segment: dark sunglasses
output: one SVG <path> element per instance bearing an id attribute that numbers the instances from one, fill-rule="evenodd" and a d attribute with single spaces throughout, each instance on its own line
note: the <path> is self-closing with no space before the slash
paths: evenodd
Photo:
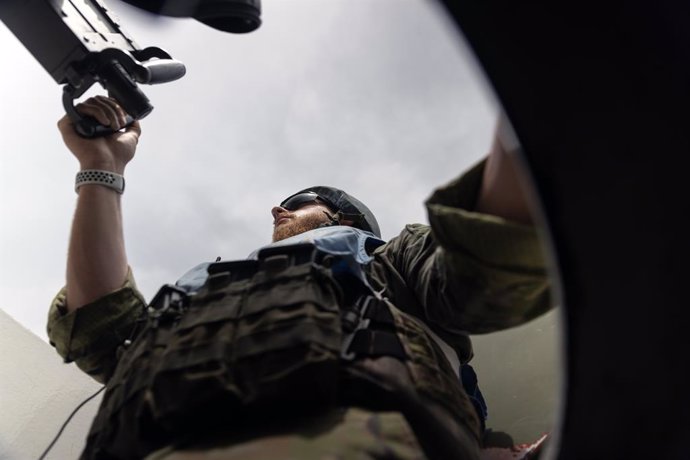
<path id="1" fill-rule="evenodd" d="M 292 196 L 283 201 L 280 206 L 290 211 L 294 211 L 308 203 L 319 202 L 324 204 L 329 207 L 333 212 L 337 211 L 337 207 L 335 206 L 329 201 L 321 197 L 315 192 L 304 192 Z"/>

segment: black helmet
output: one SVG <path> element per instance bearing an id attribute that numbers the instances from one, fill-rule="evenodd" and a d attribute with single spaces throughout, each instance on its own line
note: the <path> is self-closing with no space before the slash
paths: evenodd
<path id="1" fill-rule="evenodd" d="M 372 212 L 359 200 L 342 190 L 333 187 L 325 186 L 314 186 L 302 190 L 290 196 L 281 202 L 280 206 L 290 210 L 300 204 L 315 200 L 317 197 L 321 200 L 335 212 L 342 214 L 344 219 L 353 221 L 353 227 L 368 231 L 380 238 L 381 236 L 378 223 Z"/>

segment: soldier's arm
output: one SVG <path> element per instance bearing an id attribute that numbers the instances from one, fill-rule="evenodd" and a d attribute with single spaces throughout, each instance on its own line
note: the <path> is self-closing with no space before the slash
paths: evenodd
<path id="1" fill-rule="evenodd" d="M 552 307 L 546 264 L 538 229 L 533 226 L 527 189 L 522 183 L 512 150 L 502 136 L 500 124 L 490 155 L 455 180 L 436 190 L 426 203 L 430 226 L 418 224 L 407 226 L 399 235 L 377 251 L 377 263 L 374 267 L 375 276 L 382 280 L 381 285 L 392 286 L 388 295 L 396 296 L 396 302 L 406 310 L 424 319 L 431 325 L 460 338 L 466 333 L 485 333 L 519 325 L 543 313 Z"/>
<path id="2" fill-rule="evenodd" d="M 145 300 L 137 289 L 132 275 L 128 268 L 123 235 L 120 195 L 115 190 L 96 184 L 80 186 L 69 244 L 66 279 L 66 286 L 56 295 L 49 310 L 47 328 L 49 340 L 66 362 L 75 362 L 85 372 L 101 382 L 105 382 L 112 373 L 117 361 L 117 348 L 132 336 L 133 328 L 145 305 Z M 95 169 L 122 174 L 126 165 L 133 157 L 140 132 L 136 123 L 126 130 L 103 138 L 85 139 L 77 136 L 69 119 L 65 117 L 59 121 L 58 126 L 66 144 L 79 162 L 81 169 Z M 81 113 L 95 117 L 101 124 L 119 127 L 124 123 L 124 115 L 111 99 L 96 97 L 76 107 Z"/>
<path id="3" fill-rule="evenodd" d="M 70 311 L 80 308 L 101 297 L 116 290 L 122 286 L 127 275 L 128 267 L 124 243 L 120 197 L 117 191 L 100 185 L 88 184 L 80 187 L 70 237 L 66 275 L 66 309 Z M 77 135 L 69 118 L 65 116 L 58 123 L 64 142 L 77 159 L 82 170 L 93 169 L 123 174 L 127 164 L 133 157 L 140 133 L 139 124 L 135 123 L 124 131 L 105 137 L 86 139 Z M 118 128 L 125 124 L 125 113 L 112 99 L 97 96 L 76 107 L 82 114 L 94 117 L 102 124 Z"/>
<path id="4" fill-rule="evenodd" d="M 505 117 L 501 116 L 496 126 L 493 144 L 487 159 L 481 186 L 475 207 L 475 211 L 500 217 L 523 224 L 529 224 L 533 222 L 525 175 L 520 169 L 518 164 L 517 151 L 518 146 L 509 127 Z"/>

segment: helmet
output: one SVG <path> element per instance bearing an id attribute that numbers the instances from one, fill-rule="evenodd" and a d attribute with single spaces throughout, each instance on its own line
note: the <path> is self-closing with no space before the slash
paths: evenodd
<path id="1" fill-rule="evenodd" d="M 353 221 L 353 227 L 368 231 L 380 238 L 381 236 L 378 223 L 372 212 L 359 200 L 344 191 L 337 188 L 326 186 L 314 186 L 302 190 L 290 196 L 281 202 L 280 206 L 290 209 L 292 202 L 303 203 L 309 201 L 313 201 L 317 198 L 321 200 L 335 212 L 340 213 L 344 219 Z"/>

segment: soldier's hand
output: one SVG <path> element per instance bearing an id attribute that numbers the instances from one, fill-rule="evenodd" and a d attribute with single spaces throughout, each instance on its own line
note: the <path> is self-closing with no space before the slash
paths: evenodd
<path id="1" fill-rule="evenodd" d="M 82 169 L 100 169 L 122 174 L 127 163 L 133 158 L 141 131 L 138 121 L 121 131 L 116 132 L 110 135 L 96 138 L 85 138 L 78 135 L 70 118 L 66 114 L 58 122 L 58 127 L 66 145 L 80 163 Z M 80 114 L 93 117 L 101 124 L 119 130 L 125 125 L 125 113 L 115 100 L 102 96 L 95 96 L 79 104 L 75 108 Z"/>

